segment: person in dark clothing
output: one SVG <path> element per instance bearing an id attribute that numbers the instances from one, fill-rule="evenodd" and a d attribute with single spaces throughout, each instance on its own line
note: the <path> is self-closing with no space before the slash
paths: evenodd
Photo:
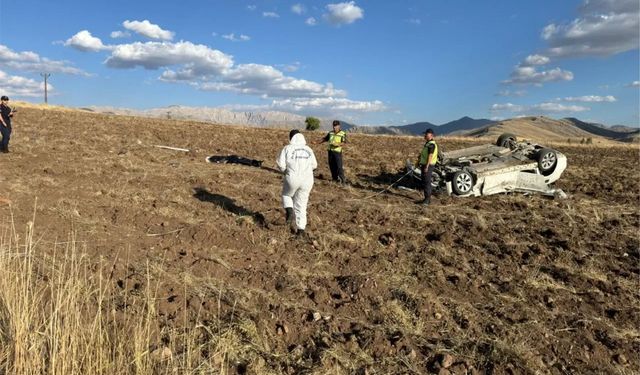
<path id="1" fill-rule="evenodd" d="M 434 170 L 437 163 L 438 153 L 438 146 L 434 139 L 434 133 L 432 129 L 427 129 L 424 135 L 424 139 L 427 141 L 422 149 L 416 164 L 420 167 L 422 177 L 422 181 L 424 193 L 424 199 L 417 202 L 416 203 L 424 205 L 429 205 L 432 191 L 432 185 L 431 183 L 433 170 Z"/>
<path id="2" fill-rule="evenodd" d="M 0 142 L 0 152 L 5 153 L 9 153 L 9 142 L 11 134 L 12 128 L 11 122 L 14 112 L 12 108 L 8 105 L 9 99 L 7 96 L 2 96 L 0 99 L 0 134 L 2 135 L 2 139 Z"/>
<path id="3" fill-rule="evenodd" d="M 344 175 L 342 152 L 342 148 L 347 141 L 346 132 L 342 131 L 340 121 L 334 119 L 333 124 L 333 131 L 328 132 L 325 137 L 314 143 L 316 144 L 320 144 L 324 142 L 328 142 L 328 160 L 333 182 L 334 181 L 342 183 L 346 183 L 346 179 Z"/>

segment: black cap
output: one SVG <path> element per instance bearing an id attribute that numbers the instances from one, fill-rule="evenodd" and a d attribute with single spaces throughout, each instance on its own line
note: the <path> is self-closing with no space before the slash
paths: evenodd
<path id="1" fill-rule="evenodd" d="M 434 134 L 434 133 L 433 129 L 429 128 L 427 129 L 426 130 L 424 134 L 426 135 L 427 134 Z"/>
<path id="2" fill-rule="evenodd" d="M 334 120 L 332 124 L 334 126 L 338 126 L 340 125 L 340 121 L 336 120 Z"/>
<path id="3" fill-rule="evenodd" d="M 292 139 L 294 135 L 298 134 L 301 132 L 297 129 L 292 129 L 294 130 L 291 130 L 289 134 L 289 138 L 290 140 Z"/>
<path id="4" fill-rule="evenodd" d="M 9 100 L 9 97 L 5 95 L 4 95 L 0 97 L 0 100 L 7 101 Z"/>

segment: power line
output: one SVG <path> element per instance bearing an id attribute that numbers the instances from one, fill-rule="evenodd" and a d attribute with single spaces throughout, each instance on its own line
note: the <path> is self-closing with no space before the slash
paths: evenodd
<path id="1" fill-rule="evenodd" d="M 45 104 L 48 104 L 48 78 L 49 78 L 51 74 L 49 73 L 42 73 L 40 74 L 44 79 L 44 98 Z"/>

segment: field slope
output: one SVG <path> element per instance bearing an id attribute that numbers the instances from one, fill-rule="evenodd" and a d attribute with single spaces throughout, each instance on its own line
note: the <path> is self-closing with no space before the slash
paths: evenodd
<path id="1" fill-rule="evenodd" d="M 380 191 L 401 176 L 404 159 L 414 159 L 423 142 L 421 138 L 353 134 L 344 153 L 348 186 L 330 183 L 325 148 L 313 145 L 320 163 L 310 201 L 308 229 L 314 241 L 306 244 L 291 237 L 280 208 L 281 175 L 274 170 L 276 155 L 286 142 L 288 130 L 250 128 L 25 107 L 16 115 L 11 154 L 0 154 L 0 259 L 4 259 L 0 298 L 0 373 L 50 372 L 66 357 L 78 370 L 62 369 L 59 373 L 348 374 L 583 374 L 594 373 L 631 374 L 640 372 L 640 298 L 639 291 L 640 159 L 637 145 L 607 146 L 555 145 L 569 158 L 569 167 L 557 185 L 571 196 L 565 201 L 536 196 L 508 195 L 461 199 L 439 196 L 428 210 L 412 203 L 421 195 L 409 190 Z M 205 156 L 233 154 L 264 161 L 262 168 L 204 163 Z M 85 299 L 54 298 L 66 279 L 90 295 Z M 51 328 L 69 321 L 49 306 L 89 314 L 65 331 Z M 439 139 L 444 150 L 478 144 L 475 139 Z M 99 338 L 60 354 L 76 333 L 79 341 Z M 73 267 L 51 268 L 71 256 L 82 260 Z M 10 277 L 27 281 L 29 293 L 20 293 Z M 187 153 L 153 147 L 165 145 L 189 149 Z M 25 308 L 16 299 L 34 307 L 29 314 L 16 314 Z M 34 271 L 25 273 L 12 268 L 15 262 Z M 86 275 L 88 286 L 78 285 L 77 275 Z M 306 132 L 307 140 L 319 139 L 323 134 Z M 78 250 L 63 252 L 70 242 Z M 104 357 L 86 360 L 97 352 Z"/>

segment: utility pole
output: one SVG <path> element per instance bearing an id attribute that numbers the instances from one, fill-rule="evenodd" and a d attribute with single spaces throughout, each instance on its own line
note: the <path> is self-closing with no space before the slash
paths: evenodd
<path id="1" fill-rule="evenodd" d="M 44 78 L 44 100 L 46 105 L 48 102 L 48 88 L 47 81 L 49 76 L 50 78 L 50 73 L 43 73 L 39 74 Z"/>

